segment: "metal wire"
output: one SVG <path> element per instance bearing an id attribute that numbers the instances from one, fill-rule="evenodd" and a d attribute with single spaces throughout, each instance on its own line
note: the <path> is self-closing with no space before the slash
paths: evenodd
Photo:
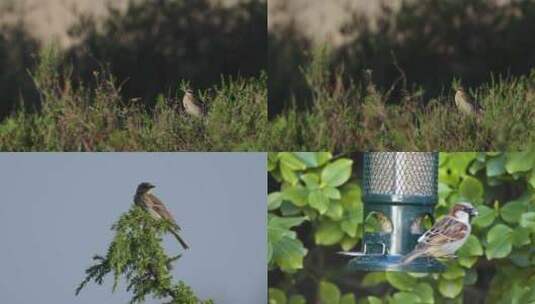
<path id="1" fill-rule="evenodd" d="M 437 197 L 437 183 L 438 157 L 437 153 L 431 152 L 374 152 L 365 154 L 363 183 L 365 195 L 386 195 L 396 197 L 418 196 L 419 197 Z"/>

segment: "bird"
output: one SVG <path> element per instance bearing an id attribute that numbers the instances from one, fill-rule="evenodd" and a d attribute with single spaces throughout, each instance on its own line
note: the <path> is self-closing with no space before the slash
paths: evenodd
<path id="1" fill-rule="evenodd" d="M 450 257 L 454 257 L 454 253 L 465 243 L 471 231 L 470 218 L 478 214 L 477 210 L 468 202 L 460 202 L 455 204 L 448 214 L 436 223 L 418 239 L 418 243 L 412 251 L 401 258 L 401 265 L 407 264 L 419 257 L 423 256 L 439 258 L 442 257 L 446 258 Z"/>
<path id="2" fill-rule="evenodd" d="M 143 182 L 138 185 L 134 198 L 134 202 L 136 205 L 141 207 L 149 213 L 153 218 L 158 220 L 163 219 L 168 221 L 173 224 L 175 229 L 170 229 L 170 232 L 173 234 L 184 249 L 188 249 L 189 247 L 186 243 L 178 234 L 181 229 L 179 225 L 176 222 L 174 218 L 163 203 L 156 196 L 151 193 L 151 190 L 156 187 L 150 183 L 146 182 Z"/>
<path id="3" fill-rule="evenodd" d="M 192 116 L 197 117 L 203 117 L 205 113 L 203 109 L 199 103 L 194 95 L 192 90 L 188 88 L 184 90 L 185 92 L 182 102 L 186 112 L 187 113 Z"/>
<path id="4" fill-rule="evenodd" d="M 454 96 L 455 103 L 459 111 L 464 114 L 470 116 L 475 115 L 479 117 L 483 114 L 483 110 L 479 104 L 473 100 L 473 98 L 465 91 L 463 87 L 459 87 L 455 89 L 456 91 L 455 98 Z"/>

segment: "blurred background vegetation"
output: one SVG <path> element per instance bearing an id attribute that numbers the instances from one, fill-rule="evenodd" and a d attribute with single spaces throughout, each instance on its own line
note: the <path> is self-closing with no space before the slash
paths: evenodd
<path id="1" fill-rule="evenodd" d="M 131 0 L 123 7 L 108 5 L 105 14 L 95 15 L 82 11 L 76 13 L 77 21 L 66 29 L 72 43 L 66 46 L 58 44 L 51 38 L 44 42 L 33 35 L 35 28 L 25 17 L 25 10 L 18 10 L 16 1 L 1 2 L 0 13 L 8 22 L 0 22 L 0 87 L 2 94 L 0 105 L 0 148 L 11 150 L 66 149 L 71 150 L 104 149 L 108 150 L 133 149 L 155 150 L 224 149 L 256 149 L 248 137 L 258 131 L 267 113 L 266 97 L 267 5 L 265 0 L 220 1 L 208 0 L 169 0 L 165 1 Z M 206 106 L 216 112 L 203 123 L 193 122 L 183 117 L 186 122 L 179 123 L 178 115 L 182 93 L 179 85 L 189 85 L 202 97 L 214 102 Z M 111 134 L 113 129 L 125 129 L 121 112 L 132 112 L 133 107 L 139 115 L 136 133 L 148 138 L 161 137 L 157 145 L 138 142 L 126 144 L 126 139 L 116 141 L 129 133 Z M 94 144 L 84 144 L 81 137 L 84 133 L 90 136 L 89 125 L 99 139 Z M 108 128 L 101 128 L 102 122 L 92 120 L 95 116 L 106 117 Z M 154 121 L 162 111 L 173 116 L 164 121 Z M 198 129 L 208 130 L 213 128 L 223 132 L 213 137 Z M 143 122 L 151 122 L 161 127 L 158 134 L 148 131 L 153 127 Z M 21 118 L 40 113 L 39 122 Z M 47 139 L 62 137 L 63 143 L 53 142 Z M 55 113 L 38 111 L 50 109 L 53 104 Z M 255 94 L 244 93 L 254 88 Z M 233 141 L 232 136 L 240 136 L 239 140 Z M 66 121 L 71 123 L 67 128 Z"/>
<path id="2" fill-rule="evenodd" d="M 535 104 L 535 82 L 533 78 L 535 63 L 535 42 L 530 35 L 535 29 L 535 0 L 509 1 L 468 0 L 464 1 L 402 1 L 382 1 L 372 13 L 364 9 L 366 1 L 360 1 L 361 6 L 343 7 L 348 16 L 332 31 L 319 37 L 311 37 L 300 19 L 288 17 L 286 22 L 272 22 L 268 32 L 269 114 L 277 132 L 291 135 L 275 149 L 281 151 L 328 149 L 349 151 L 371 149 L 411 150 L 431 148 L 445 150 L 481 150 L 525 147 L 514 136 L 519 136 L 530 141 L 534 139 L 531 122 L 535 114 L 530 110 Z M 453 102 L 454 92 L 452 86 L 460 83 L 487 109 L 481 124 L 471 123 L 469 118 L 458 115 Z M 291 6 L 280 5 L 269 11 L 270 17 L 291 11 Z M 327 24 L 339 15 L 316 13 L 317 21 Z M 325 8 L 318 1 L 311 1 L 307 11 L 320 11 Z M 492 125 L 501 120 L 500 126 Z"/>
<path id="3" fill-rule="evenodd" d="M 531 303 L 535 300 L 535 251 L 533 245 L 535 241 L 535 151 L 499 153 L 440 153 L 439 180 L 439 200 L 435 209 L 435 218 L 442 216 L 459 200 L 468 200 L 477 207 L 479 214 L 472 222 L 472 234 L 465 245 L 458 252 L 459 259 L 448 262 L 446 271 L 439 274 L 421 274 L 394 272 L 346 272 L 345 267 L 350 258 L 337 254 L 338 251 L 360 251 L 362 235 L 368 226 L 364 219 L 360 184 L 362 165 L 362 153 L 332 155 L 328 152 L 314 153 L 270 153 L 268 163 L 269 190 L 268 203 L 268 230 L 269 304 L 292 304 L 315 303 L 327 304 L 434 303 Z"/>

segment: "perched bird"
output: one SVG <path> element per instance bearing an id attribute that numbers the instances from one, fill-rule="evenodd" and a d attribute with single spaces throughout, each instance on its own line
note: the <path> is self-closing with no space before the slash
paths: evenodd
<path id="1" fill-rule="evenodd" d="M 181 229 L 176 222 L 174 218 L 161 201 L 154 195 L 149 191 L 156 186 L 146 182 L 144 182 L 138 185 L 134 199 L 135 204 L 141 207 L 148 212 L 154 218 L 158 220 L 161 219 L 167 220 L 173 224 L 175 229 L 169 230 L 177 239 L 184 249 L 190 248 L 178 234 Z"/>
<path id="2" fill-rule="evenodd" d="M 455 103 L 459 111 L 466 115 L 474 115 L 481 116 L 483 111 L 479 104 L 473 100 L 471 96 L 461 87 L 457 87 L 455 97 Z"/>
<path id="3" fill-rule="evenodd" d="M 477 215 L 477 211 L 470 203 L 460 202 L 455 205 L 446 216 L 436 223 L 418 239 L 418 243 L 413 251 L 403 257 L 400 264 L 407 264 L 417 258 L 422 256 L 439 257 L 454 257 L 454 253 L 464 244 L 471 232 L 470 217 Z"/>
<path id="4" fill-rule="evenodd" d="M 205 113 L 204 113 L 203 109 L 195 97 L 192 90 L 190 89 L 185 89 L 185 93 L 182 102 L 186 112 L 190 115 L 197 117 L 203 117 Z"/>

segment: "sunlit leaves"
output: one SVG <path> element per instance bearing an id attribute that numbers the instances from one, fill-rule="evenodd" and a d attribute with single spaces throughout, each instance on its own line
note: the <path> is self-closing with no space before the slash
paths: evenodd
<path id="1" fill-rule="evenodd" d="M 337 243 L 343 239 L 344 233 L 337 222 L 329 221 L 326 220 L 321 223 L 319 227 L 316 231 L 314 235 L 315 235 L 315 240 L 316 244 L 321 245 L 327 245 L 325 246 L 333 245 Z"/>
<path id="2" fill-rule="evenodd" d="M 500 258 L 504 258 L 511 252 L 512 248 L 512 234 L 513 230 L 509 227 L 503 224 L 497 224 L 490 229 L 488 233 L 486 238 L 488 243 L 486 251 L 486 255 L 488 259 Z"/>
<path id="3" fill-rule="evenodd" d="M 269 250 L 268 255 L 268 261 L 271 266 L 279 266 L 282 270 L 292 272 L 303 267 L 303 259 L 307 252 L 302 243 L 297 237 L 296 233 L 289 229 L 299 225 L 307 219 L 303 217 L 288 217 L 284 218 L 272 215 L 268 220 L 268 246 Z"/>
<path id="4" fill-rule="evenodd" d="M 336 187 L 340 186 L 346 182 L 347 182 L 351 175 L 351 168 L 354 161 L 347 159 L 339 159 L 334 162 L 327 165 L 322 171 L 321 175 L 321 179 L 322 183 L 331 187 Z"/>
<path id="5" fill-rule="evenodd" d="M 483 194 L 483 187 L 480 181 L 475 178 L 469 176 L 465 176 L 467 177 L 464 177 L 461 183 L 460 182 L 459 191 L 460 195 L 465 199 L 471 202 L 475 202 L 480 200 L 482 198 Z"/>
<path id="6" fill-rule="evenodd" d="M 463 287 L 463 280 L 464 279 L 460 278 L 459 279 L 451 280 L 445 280 L 447 279 L 440 280 L 439 285 L 439 291 L 444 297 L 449 298 L 454 298 L 458 296 L 461 292 Z"/>
<path id="7" fill-rule="evenodd" d="M 481 205 L 477 207 L 479 215 L 473 219 L 472 224 L 481 228 L 483 228 L 487 227 L 492 224 L 497 216 L 497 213 L 495 209 L 489 207 L 484 205 Z"/>
<path id="8" fill-rule="evenodd" d="M 507 158 L 505 167 L 508 173 L 511 174 L 515 173 L 528 171 L 532 169 L 535 161 L 535 151 L 526 151 L 522 152 L 511 152 L 506 154 Z"/>

